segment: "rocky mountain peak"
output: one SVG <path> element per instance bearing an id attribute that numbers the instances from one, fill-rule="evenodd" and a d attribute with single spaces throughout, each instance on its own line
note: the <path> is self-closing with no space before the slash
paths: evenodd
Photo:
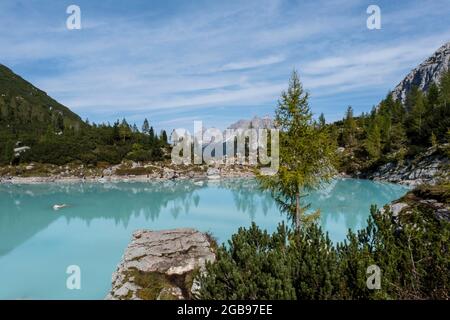
<path id="1" fill-rule="evenodd" d="M 450 68 L 450 42 L 447 42 L 435 52 L 435 53 L 414 69 L 399 83 L 393 91 L 393 98 L 396 100 L 400 100 L 404 103 L 407 95 L 413 86 L 417 86 L 420 90 L 426 91 L 433 82 L 438 83 L 442 74 Z"/>
<path id="2" fill-rule="evenodd" d="M 242 119 L 232 124 L 227 128 L 232 129 L 247 129 L 251 128 L 258 129 L 265 129 L 263 128 L 269 129 L 274 127 L 274 124 L 272 119 L 268 116 L 263 117 L 261 118 L 255 115 L 252 119 L 248 120 L 246 120 Z"/>

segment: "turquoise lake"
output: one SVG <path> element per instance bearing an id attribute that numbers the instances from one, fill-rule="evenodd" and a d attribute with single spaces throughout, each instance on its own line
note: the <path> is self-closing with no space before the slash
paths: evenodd
<path id="1" fill-rule="evenodd" d="M 263 228 L 274 231 L 278 223 L 287 218 L 279 211 L 270 195 L 260 192 L 253 180 L 234 179 L 215 182 L 195 183 L 190 181 L 143 183 L 82 183 L 76 184 L 0 185 L 0 299 L 103 299 L 110 289 L 112 273 L 120 260 L 134 230 L 143 228 L 156 230 L 183 227 L 192 227 L 202 231 L 210 231 L 220 242 L 224 242 L 241 226 L 249 226 L 252 220 Z M 408 189 L 399 185 L 355 179 L 339 179 L 311 194 L 304 200 L 312 204 L 312 209 L 321 209 L 320 223 L 335 242 L 344 240 L 348 229 L 356 230 L 365 227 L 371 204 L 381 206 L 404 195 Z M 81 269 L 81 290 L 66 289 L 66 268 L 71 265 L 78 265 Z M 56 211 L 51 207 L 58 203 L 68 204 L 67 208 Z"/>

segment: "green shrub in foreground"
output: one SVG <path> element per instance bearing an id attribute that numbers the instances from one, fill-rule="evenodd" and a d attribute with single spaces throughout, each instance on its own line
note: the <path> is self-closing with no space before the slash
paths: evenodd
<path id="1" fill-rule="evenodd" d="M 207 265 L 205 272 L 199 276 L 201 287 L 197 298 L 204 299 L 421 299 L 425 298 L 446 299 L 450 298 L 450 254 L 449 250 L 450 224 L 435 218 L 433 214 L 424 210 L 417 210 L 401 216 L 394 222 L 391 213 L 381 213 L 372 208 L 367 227 L 357 233 L 349 232 L 346 241 L 334 246 L 318 225 L 312 224 L 297 231 L 280 224 L 276 232 L 271 235 L 254 224 L 248 229 L 240 228 L 226 246 L 218 247 L 216 263 Z M 374 264 L 381 268 L 381 290 L 371 290 L 367 288 L 367 267 Z"/>

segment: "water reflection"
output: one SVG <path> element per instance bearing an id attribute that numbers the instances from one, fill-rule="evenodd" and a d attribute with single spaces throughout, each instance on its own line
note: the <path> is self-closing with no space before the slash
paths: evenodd
<path id="1" fill-rule="evenodd" d="M 242 179 L 238 180 L 227 180 L 221 181 L 220 186 L 222 188 L 230 190 L 232 194 L 236 210 L 246 214 L 253 220 L 255 219 L 255 213 L 262 211 L 265 217 L 270 210 L 274 208 L 275 204 L 272 198 L 268 192 L 263 192 L 258 188 L 258 184 L 255 180 L 247 179 Z"/>
<path id="2" fill-rule="evenodd" d="M 377 205 L 379 208 L 402 196 L 407 192 L 408 188 L 404 186 L 381 182 L 351 179 L 336 179 L 326 186 L 307 196 L 306 201 L 312 204 L 312 210 L 320 209 L 321 213 L 320 222 L 324 229 L 331 233 L 331 238 L 335 241 L 342 241 L 345 237 L 349 229 L 355 230 L 365 228 L 370 211 L 371 204 Z"/>
<path id="3" fill-rule="evenodd" d="M 170 181 L 147 183 L 63 184 L 41 185 L 0 185 L 0 256 L 4 255 L 49 226 L 57 219 L 63 217 L 69 226 L 72 219 L 81 219 L 89 226 L 92 220 L 101 218 L 111 220 L 127 229 L 131 217 L 144 217 L 147 222 L 159 219 L 161 211 L 169 212 L 173 219 L 178 219 L 182 214 L 187 215 L 202 210 L 202 199 L 213 198 L 218 200 L 231 192 L 232 204 L 228 200 L 225 205 L 230 212 L 230 217 L 238 212 L 248 216 L 250 220 L 257 220 L 256 215 L 267 215 L 273 212 L 273 221 L 278 221 L 282 219 L 275 203 L 268 193 L 262 193 L 254 180 L 244 179 L 231 179 L 212 182 Z M 370 204 L 382 205 L 405 193 L 405 188 L 397 185 L 360 180 L 342 179 L 333 182 L 304 199 L 312 205 L 312 209 L 321 209 L 321 224 L 326 230 L 339 229 L 338 233 L 343 235 L 348 228 L 355 229 L 365 226 Z M 66 203 L 69 207 L 59 211 L 51 210 L 54 203 Z M 209 212 L 210 221 L 216 221 L 211 216 L 215 212 Z M 208 206 L 205 210 L 217 210 Z"/>
<path id="4" fill-rule="evenodd" d="M 248 226 L 252 220 L 270 232 L 275 231 L 278 223 L 286 217 L 280 213 L 275 203 L 268 193 L 261 193 L 255 181 L 239 179 L 201 182 L 183 181 L 172 181 L 149 183 L 70 184 L 34 185 L 0 185 L 0 271 L 0 299 L 103 299 L 110 288 L 112 273 L 120 260 L 134 230 L 141 228 L 152 230 L 185 227 L 191 227 L 203 231 L 210 231 L 223 243 L 241 226 Z M 305 200 L 312 203 L 312 207 L 322 209 L 321 223 L 334 242 L 343 240 L 348 228 L 364 228 L 371 203 L 381 205 L 401 196 L 405 191 L 403 187 L 349 179 L 339 180 L 308 196 Z M 67 290 L 65 285 L 67 278 L 66 267 L 73 264 L 79 265 L 83 271 L 83 290 Z M 70 206 L 58 211 L 53 210 L 53 205 L 64 203 Z"/>
<path id="5" fill-rule="evenodd" d="M 61 217 L 65 218 L 68 225 L 72 219 L 82 219 L 88 226 L 92 220 L 100 218 L 112 219 L 116 225 L 120 224 L 127 228 L 131 217 L 142 216 L 151 221 L 158 219 L 162 210 L 168 211 L 175 220 L 182 214 L 188 214 L 200 206 L 201 198 L 198 191 L 207 188 L 231 190 L 236 210 L 249 215 L 253 219 L 260 200 L 266 215 L 270 204 L 270 197 L 266 195 L 260 195 L 253 188 L 255 181 L 236 180 L 222 180 L 216 183 L 185 181 L 171 181 L 144 183 L 101 183 L 82 184 L 84 183 L 41 185 L 0 185 L 0 255 L 4 255 Z M 65 203 L 68 207 L 58 211 L 52 210 L 52 206 L 57 203 Z"/>

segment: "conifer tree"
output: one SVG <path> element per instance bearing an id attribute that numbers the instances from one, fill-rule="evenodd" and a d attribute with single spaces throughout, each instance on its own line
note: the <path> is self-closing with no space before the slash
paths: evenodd
<path id="1" fill-rule="evenodd" d="M 381 134 L 380 129 L 377 123 L 375 122 L 374 122 L 369 129 L 367 137 L 365 141 L 365 147 L 371 159 L 375 160 L 379 159 L 381 152 Z"/>
<path id="2" fill-rule="evenodd" d="M 409 115 L 409 129 L 411 141 L 414 144 L 420 143 L 423 138 L 425 119 L 426 108 L 423 93 L 419 90 L 415 96 L 415 101 L 412 102 L 413 104 L 411 111 Z"/>
<path id="3" fill-rule="evenodd" d="M 149 129 L 150 129 L 148 120 L 146 119 L 148 118 L 145 118 L 142 126 L 142 132 L 145 134 L 149 134 Z"/>
<path id="4" fill-rule="evenodd" d="M 439 94 L 440 102 L 445 105 L 450 104 L 450 70 L 446 72 L 441 76 L 439 88 Z"/>
<path id="5" fill-rule="evenodd" d="M 427 96 L 428 102 L 431 108 L 431 110 L 435 108 L 434 107 L 438 105 L 439 101 L 439 87 L 434 83 L 432 83 L 429 88 L 428 91 Z"/>
<path id="6" fill-rule="evenodd" d="M 282 211 L 288 213 L 293 220 L 297 229 L 301 228 L 303 222 L 308 222 L 313 217 L 305 215 L 309 205 L 300 201 L 309 191 L 318 188 L 323 183 L 331 179 L 335 157 L 335 146 L 325 130 L 318 129 L 314 124 L 308 101 L 309 95 L 304 90 L 296 71 L 293 71 L 289 84 L 288 90 L 283 92 L 275 113 L 275 122 L 280 131 L 280 167 L 277 173 L 271 176 L 259 176 L 261 187 L 270 191 Z"/>
<path id="7" fill-rule="evenodd" d="M 326 123 L 325 117 L 323 113 L 321 113 L 319 117 L 319 125 L 321 128 L 325 127 Z"/>
<path id="8" fill-rule="evenodd" d="M 165 130 L 162 130 L 161 132 L 161 136 L 160 134 L 162 142 L 166 145 L 168 144 L 168 139 L 167 134 Z"/>
<path id="9" fill-rule="evenodd" d="M 351 147 L 355 145 L 356 139 L 356 129 L 357 127 L 356 122 L 353 116 L 353 109 L 350 105 L 347 109 L 346 113 L 346 117 L 344 121 L 343 138 L 344 143 L 346 147 Z"/>
<path id="10" fill-rule="evenodd" d="M 149 132 L 149 138 L 150 144 L 153 144 L 155 139 L 155 136 L 153 127 L 150 127 Z"/>

